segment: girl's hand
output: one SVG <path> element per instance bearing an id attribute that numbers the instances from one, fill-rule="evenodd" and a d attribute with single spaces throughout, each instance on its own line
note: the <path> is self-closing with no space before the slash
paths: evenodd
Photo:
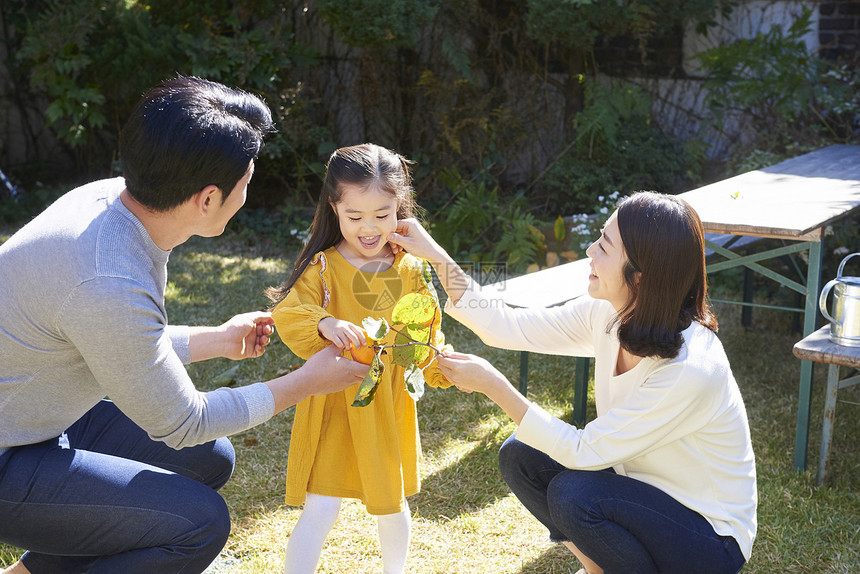
<path id="1" fill-rule="evenodd" d="M 447 257 L 446 253 L 415 218 L 398 220 L 396 231 L 389 235 L 389 243 L 395 253 L 402 249 L 415 256 L 435 263 L 441 261 Z"/>
<path id="2" fill-rule="evenodd" d="M 318 322 L 318 330 L 321 336 L 330 341 L 340 350 L 347 348 L 351 345 L 356 348 L 366 346 L 366 336 L 364 330 L 360 327 L 350 322 L 337 319 L 333 317 L 327 317 Z"/>

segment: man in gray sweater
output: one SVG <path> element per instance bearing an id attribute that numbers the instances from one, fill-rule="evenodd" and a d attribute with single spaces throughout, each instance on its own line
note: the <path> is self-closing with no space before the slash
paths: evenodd
<path id="1" fill-rule="evenodd" d="M 179 77 L 150 90 L 138 104 L 119 138 L 124 178 L 96 181 L 65 194 L 0 247 L 0 541 L 29 550 L 5 573 L 200 573 L 217 557 L 231 529 L 227 507 L 216 491 L 228 481 L 234 466 L 234 452 L 226 436 L 253 427 L 312 394 L 327 394 L 360 382 L 368 367 L 339 357 L 334 347 L 320 352 L 291 374 L 262 383 L 201 393 L 194 387 L 183 364 L 215 357 L 242 359 L 262 355 L 274 328 L 267 312 L 240 314 L 218 327 L 168 326 L 164 300 L 169 252 L 193 235 L 217 236 L 244 202 L 256 158 L 271 124 L 270 110 L 255 96 L 198 78 Z"/>

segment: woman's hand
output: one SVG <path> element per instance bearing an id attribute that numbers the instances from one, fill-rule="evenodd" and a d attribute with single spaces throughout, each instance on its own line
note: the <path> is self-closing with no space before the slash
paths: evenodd
<path id="1" fill-rule="evenodd" d="M 398 220 L 396 231 L 389 235 L 389 242 L 392 246 L 392 250 L 396 252 L 402 249 L 415 256 L 426 260 L 433 264 L 441 262 L 448 258 L 447 254 L 416 219 L 410 218 Z"/>
<path id="2" fill-rule="evenodd" d="M 445 378 L 460 389 L 468 392 L 477 391 L 490 395 L 494 388 L 507 384 L 507 380 L 504 375 L 483 358 L 474 355 L 455 352 L 446 352 L 446 353 L 438 358 L 440 369 Z"/>
<path id="3" fill-rule="evenodd" d="M 398 221 L 396 232 L 389 235 L 389 243 L 395 253 L 401 249 L 415 256 L 426 260 L 431 263 L 436 271 L 436 275 L 447 293 L 452 303 L 456 304 L 460 299 L 470 283 L 470 279 L 459 266 L 448 254 L 430 235 L 416 219 L 409 218 Z"/>
<path id="4" fill-rule="evenodd" d="M 347 349 L 351 345 L 357 349 L 366 345 L 366 334 L 362 328 L 350 322 L 337 319 L 333 317 L 327 317 L 318 322 L 318 330 L 322 337 L 330 341 L 340 350 Z"/>
<path id="5" fill-rule="evenodd" d="M 519 425 L 529 407 L 529 402 L 513 387 L 505 376 L 483 358 L 473 355 L 454 352 L 448 352 L 438 358 L 440 369 L 446 379 L 465 392 L 478 391 L 484 394 L 497 404 Z"/>

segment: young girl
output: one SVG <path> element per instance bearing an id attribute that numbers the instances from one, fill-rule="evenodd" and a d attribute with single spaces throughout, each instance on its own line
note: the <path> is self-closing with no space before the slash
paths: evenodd
<path id="1" fill-rule="evenodd" d="M 422 277 L 422 261 L 403 252 L 393 253 L 387 236 L 396 229 L 398 220 L 412 216 L 414 203 L 407 161 L 399 155 L 377 145 L 365 144 L 336 150 L 330 158 L 310 235 L 289 279 L 281 287 L 270 289 L 267 294 L 276 304 L 272 314 L 278 334 L 294 353 L 304 359 L 332 343 L 342 349 L 366 347 L 365 332 L 358 326 L 365 317 L 390 319 L 395 302 L 408 293 L 428 291 Z M 358 385 L 334 394 L 311 397 L 297 405 L 288 457 L 286 503 L 305 507 L 288 541 L 285 574 L 314 573 L 326 536 L 334 524 L 344 497 L 361 499 L 370 514 L 377 515 L 384 573 L 403 573 L 410 537 L 410 513 L 405 497 L 419 492 L 418 462 L 420 449 L 415 402 L 404 389 L 404 367 L 391 364 L 384 354 L 385 370 L 372 402 L 365 407 L 352 407 Z M 426 382 L 432 386 L 449 387 L 434 361 L 424 372 Z M 433 320 L 434 346 L 444 345 L 439 315 Z"/>

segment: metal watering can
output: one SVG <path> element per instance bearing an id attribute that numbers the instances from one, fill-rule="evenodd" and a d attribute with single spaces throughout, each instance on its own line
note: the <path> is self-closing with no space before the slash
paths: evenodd
<path id="1" fill-rule="evenodd" d="M 853 257 L 860 256 L 860 252 L 848 255 L 843 259 L 838 268 L 837 277 L 826 284 L 821 293 L 819 301 L 819 306 L 824 317 L 830 321 L 830 340 L 837 344 L 854 347 L 860 347 L 860 277 L 843 276 L 843 269 L 847 261 Z M 834 294 L 833 317 L 827 310 L 827 297 L 832 288 Z"/>

